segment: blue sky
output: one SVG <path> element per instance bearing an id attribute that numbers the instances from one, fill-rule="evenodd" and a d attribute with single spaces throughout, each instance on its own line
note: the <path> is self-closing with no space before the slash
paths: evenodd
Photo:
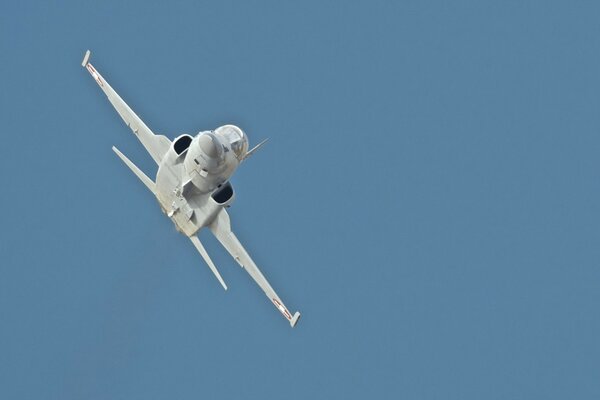
<path id="1" fill-rule="evenodd" d="M 0 109 L 2 128 L 0 243 L 0 398 L 89 399 L 239 398 L 596 399 L 600 396 L 599 259 L 600 42 L 599 7 L 595 2 L 456 1 L 355 2 L 351 4 L 312 2 L 129 2 L 125 4 L 87 1 L 60 4 L 4 2 L 0 7 L 1 90 Z M 238 198 L 230 210 L 235 231 L 291 310 L 301 310 L 303 318 L 293 331 L 246 274 L 208 234 L 201 236 L 230 289 L 225 293 L 191 245 L 162 214 L 155 200 L 109 149 L 114 144 L 151 176 L 156 168 L 79 62 L 89 47 L 94 65 L 153 130 L 171 137 L 233 123 L 245 130 L 253 144 L 267 137 L 272 140 L 232 177 Z"/>

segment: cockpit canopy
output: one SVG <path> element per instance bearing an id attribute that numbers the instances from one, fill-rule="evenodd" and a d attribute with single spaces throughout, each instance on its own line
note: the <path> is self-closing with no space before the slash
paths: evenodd
<path id="1" fill-rule="evenodd" d="M 248 141 L 247 137 L 244 133 L 239 127 L 232 125 L 225 125 L 216 129 L 214 132 L 218 135 L 225 138 L 231 149 L 235 153 L 236 157 L 240 160 L 245 156 L 248 150 Z"/>

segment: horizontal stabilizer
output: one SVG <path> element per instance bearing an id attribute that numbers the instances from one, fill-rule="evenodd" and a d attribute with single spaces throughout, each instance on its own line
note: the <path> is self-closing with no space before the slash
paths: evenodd
<path id="1" fill-rule="evenodd" d="M 135 165 L 125 156 L 113 145 L 112 149 L 119 157 L 134 173 L 145 185 L 152 193 L 155 193 L 155 183 L 148 177 Z"/>
<path id="2" fill-rule="evenodd" d="M 224 281 L 202 244 L 197 236 L 191 236 L 190 239 L 197 249 L 206 262 L 209 267 L 213 273 L 219 281 L 225 290 L 227 290 L 227 287 Z"/>

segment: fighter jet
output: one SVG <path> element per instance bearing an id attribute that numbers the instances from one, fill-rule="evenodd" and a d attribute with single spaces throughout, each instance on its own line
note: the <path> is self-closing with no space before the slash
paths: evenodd
<path id="1" fill-rule="evenodd" d="M 146 175 L 114 146 L 113 150 L 156 198 L 162 210 L 173 222 L 177 230 L 187 236 L 226 291 L 227 287 L 215 265 L 197 236 L 200 229 L 207 227 L 241 267 L 245 269 L 275 306 L 288 321 L 293 328 L 300 317 L 300 313 L 291 314 L 249 255 L 231 229 L 230 218 L 226 210 L 233 202 L 235 193 L 229 180 L 240 164 L 264 144 L 266 140 L 249 150 L 248 136 L 239 128 L 233 125 L 224 125 L 214 130 L 202 131 L 193 137 L 187 134 L 183 134 L 171 141 L 165 136 L 155 134 L 132 110 L 113 89 L 90 62 L 90 50 L 85 53 L 82 64 L 89 72 L 118 113 L 140 141 L 158 166 L 156 177 L 154 181 Z"/>

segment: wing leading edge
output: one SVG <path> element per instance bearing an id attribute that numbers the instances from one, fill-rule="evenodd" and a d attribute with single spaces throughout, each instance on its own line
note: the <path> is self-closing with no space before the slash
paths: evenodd
<path id="1" fill-rule="evenodd" d="M 162 135 L 156 135 L 150 129 L 133 111 L 123 100 L 94 67 L 89 61 L 91 53 L 88 49 L 85 55 L 82 64 L 89 72 L 106 95 L 108 99 L 121 117 L 137 137 L 158 165 L 169 148 L 171 144 L 170 140 L 166 137 Z"/>
<path id="2" fill-rule="evenodd" d="M 276 307 L 289 322 L 293 328 L 300 317 L 300 313 L 296 312 L 292 317 L 292 315 L 261 272 L 248 254 L 231 229 L 229 216 L 225 209 L 222 209 L 210 226 L 210 228 L 213 234 L 231 255 L 249 274 L 260 287 Z"/>

